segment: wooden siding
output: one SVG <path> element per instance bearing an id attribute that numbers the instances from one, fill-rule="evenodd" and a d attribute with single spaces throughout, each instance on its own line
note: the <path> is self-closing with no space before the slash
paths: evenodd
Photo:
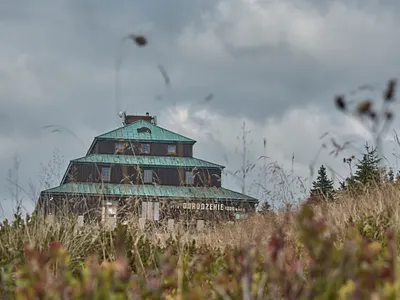
<path id="1" fill-rule="evenodd" d="M 127 143 L 128 145 L 124 152 L 121 152 L 121 154 L 130 155 L 140 155 L 163 156 L 170 156 L 167 151 L 167 146 L 172 144 L 164 143 L 150 143 L 150 154 L 142 154 L 140 151 L 140 143 Z M 101 140 L 97 141 L 90 154 L 115 154 L 115 144 L 118 142 L 114 141 Z M 182 157 L 193 157 L 193 145 L 186 144 L 180 143 L 175 143 L 177 147 L 176 148 L 177 152 L 176 152 L 175 156 Z M 125 141 L 120 141 L 123 143 Z"/>
<path id="2" fill-rule="evenodd" d="M 109 183 L 117 183 L 115 184 L 125 183 L 142 184 L 143 168 L 140 168 L 141 172 L 139 174 L 137 166 L 110 165 L 98 164 L 90 164 L 74 163 L 71 167 L 64 183 L 73 182 L 101 182 L 101 167 L 111 167 L 110 179 Z M 153 181 L 162 185 L 185 185 L 185 170 L 192 170 L 189 168 L 151 168 L 153 171 Z M 221 171 L 216 169 L 198 169 L 194 171 L 194 186 L 202 186 L 221 187 Z"/>
<path id="3" fill-rule="evenodd" d="M 194 185 L 197 186 L 206 186 L 217 187 L 221 187 L 221 177 L 222 175 L 220 170 L 211 169 L 211 170 L 204 169 L 200 169 L 196 171 L 195 170 Z"/>
<path id="4" fill-rule="evenodd" d="M 75 196 L 61 195 L 54 195 L 50 197 L 50 195 L 42 195 L 38 203 L 36 208 L 37 212 L 42 213 L 45 215 L 51 214 L 57 217 L 65 217 L 71 215 L 84 215 L 86 221 L 93 220 L 91 221 L 98 220 L 101 216 L 101 210 L 103 197 L 96 196 L 92 197 Z"/>
<path id="5" fill-rule="evenodd" d="M 111 201 L 117 201 L 118 205 L 117 212 L 117 219 L 120 221 L 127 217 L 131 220 L 132 217 L 140 218 L 141 212 L 141 199 L 121 197 L 120 199 L 112 196 L 92 196 L 88 197 L 78 196 L 74 197 L 66 195 L 42 195 L 35 210 L 46 215 L 50 213 L 58 218 L 64 217 L 71 214 L 76 215 L 83 215 L 85 222 L 97 221 L 101 222 L 101 210 L 104 200 Z M 233 221 L 237 212 L 229 210 L 226 207 L 233 207 L 242 209 L 241 213 L 246 213 L 251 214 L 256 212 L 254 203 L 245 202 L 239 203 L 235 201 L 222 201 L 204 200 L 162 199 L 155 200 L 160 203 L 159 220 L 162 222 L 168 219 L 183 220 L 190 223 L 198 219 L 207 220 L 216 222 L 229 219 Z"/>

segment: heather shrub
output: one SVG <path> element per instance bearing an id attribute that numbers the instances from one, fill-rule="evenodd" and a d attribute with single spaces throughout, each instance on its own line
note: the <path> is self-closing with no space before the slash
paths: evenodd
<path id="1" fill-rule="evenodd" d="M 386 233 L 388 229 L 392 226 L 392 220 L 389 215 L 387 211 L 384 211 L 376 214 L 364 216 L 358 219 L 356 223 L 359 231 L 361 235 L 369 241 L 378 241 L 382 243 L 382 244 L 386 244 Z"/>

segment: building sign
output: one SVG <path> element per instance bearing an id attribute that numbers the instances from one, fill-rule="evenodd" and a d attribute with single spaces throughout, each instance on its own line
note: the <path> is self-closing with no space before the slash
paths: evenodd
<path id="1" fill-rule="evenodd" d="M 228 206 L 223 204 L 215 203 L 183 203 L 183 209 L 188 210 L 197 210 L 216 211 L 245 211 L 244 208 L 239 208 L 232 206 Z"/>

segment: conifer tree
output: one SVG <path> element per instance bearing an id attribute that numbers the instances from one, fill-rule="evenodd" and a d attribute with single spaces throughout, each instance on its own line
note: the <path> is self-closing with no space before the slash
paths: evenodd
<path id="1" fill-rule="evenodd" d="M 270 204 L 266 201 L 265 201 L 260 208 L 260 211 L 258 211 L 262 214 L 264 214 L 270 212 L 271 210 L 272 209 Z"/>
<path id="2" fill-rule="evenodd" d="M 321 165 L 320 169 L 318 171 L 318 176 L 316 180 L 312 184 L 313 186 L 311 190 L 311 196 L 321 196 L 327 198 L 325 199 L 333 200 L 334 186 L 333 180 L 330 180 L 327 175 L 325 166 Z"/>
<path id="3" fill-rule="evenodd" d="M 358 160 L 358 162 L 356 165 L 356 171 L 354 175 L 354 179 L 360 184 L 364 186 L 368 186 L 372 184 L 380 183 L 382 181 L 384 173 L 384 169 L 380 165 L 382 158 L 379 158 L 378 156 L 376 147 L 371 149 L 367 143 L 365 146 L 366 151 L 363 155 L 362 160 Z"/>
<path id="4" fill-rule="evenodd" d="M 395 177 L 394 173 L 393 168 L 389 168 L 389 170 L 386 176 L 388 181 L 393 182 L 395 181 Z"/>

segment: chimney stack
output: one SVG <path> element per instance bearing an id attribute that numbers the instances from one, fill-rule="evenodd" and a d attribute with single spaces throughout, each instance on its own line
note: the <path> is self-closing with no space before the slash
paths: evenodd
<path id="1" fill-rule="evenodd" d="M 155 117 L 150 116 L 149 112 L 145 112 L 147 113 L 144 115 L 126 115 L 125 118 L 125 125 L 127 125 L 135 122 L 141 120 L 154 124 L 155 118 Z"/>

